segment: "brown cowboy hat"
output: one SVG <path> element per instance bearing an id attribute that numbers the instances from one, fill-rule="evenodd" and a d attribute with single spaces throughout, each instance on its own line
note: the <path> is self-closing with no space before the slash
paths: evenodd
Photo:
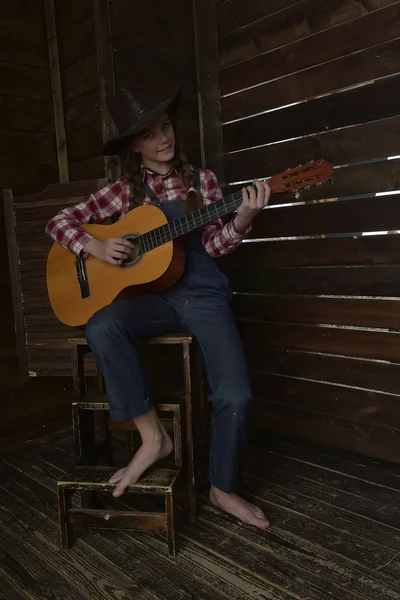
<path id="1" fill-rule="evenodd" d="M 119 154 L 132 136 L 148 127 L 156 119 L 170 108 L 176 105 L 179 97 L 182 85 L 178 85 L 173 92 L 165 99 L 150 97 L 144 97 L 137 93 L 123 88 L 107 101 L 108 110 L 115 124 L 118 134 L 117 136 L 107 141 L 103 146 L 103 154 L 109 156 Z"/>

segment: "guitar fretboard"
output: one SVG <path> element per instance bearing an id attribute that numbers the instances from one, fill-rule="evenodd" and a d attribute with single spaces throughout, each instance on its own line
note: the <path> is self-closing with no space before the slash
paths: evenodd
<path id="1" fill-rule="evenodd" d="M 188 233 L 216 219 L 226 215 L 237 209 L 242 202 L 242 190 L 239 190 L 209 205 L 182 217 L 171 220 L 166 224 L 141 235 L 138 239 L 140 244 L 141 252 L 145 253 L 164 244 Z M 331 179 L 333 167 L 323 159 L 284 172 L 270 178 L 268 182 L 272 192 L 282 193 L 294 191 L 301 189 L 308 189 L 314 185 L 322 185 L 322 183 Z M 249 184 L 256 188 L 255 184 Z"/>
<path id="2" fill-rule="evenodd" d="M 211 204 L 182 217 L 171 220 L 166 224 L 141 235 L 139 239 L 142 252 L 147 252 L 194 230 L 237 209 L 240 205 L 242 201 L 242 190 L 221 199 Z"/>

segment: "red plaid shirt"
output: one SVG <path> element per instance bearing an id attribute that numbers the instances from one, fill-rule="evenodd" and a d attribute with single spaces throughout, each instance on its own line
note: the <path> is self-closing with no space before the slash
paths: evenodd
<path id="1" fill-rule="evenodd" d="M 126 178 L 122 178 L 116 182 L 108 185 L 91 196 L 83 202 L 66 208 L 49 221 L 46 231 L 54 240 L 75 254 L 79 256 L 91 236 L 80 229 L 80 225 L 88 223 L 100 223 L 109 218 L 113 217 L 120 218 L 129 212 L 129 201 L 130 195 L 129 185 Z M 233 252 L 240 244 L 251 229 L 251 225 L 242 233 L 237 232 L 232 219 L 225 225 L 222 219 L 216 219 L 200 229 L 204 248 L 210 256 L 216 257 Z M 142 173 L 142 181 L 146 180 L 161 202 L 168 202 L 181 200 L 186 197 L 187 192 L 181 179 L 173 168 L 165 177 L 143 168 Z M 206 169 L 200 169 L 200 187 L 204 205 L 208 205 L 222 198 L 222 193 L 214 173 Z M 144 204 L 152 203 L 150 198 L 145 194 Z"/>

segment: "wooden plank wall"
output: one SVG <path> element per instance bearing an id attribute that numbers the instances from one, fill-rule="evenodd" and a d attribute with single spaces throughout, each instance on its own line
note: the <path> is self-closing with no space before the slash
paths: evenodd
<path id="1" fill-rule="evenodd" d="M 102 141 L 102 130 L 95 27 L 93 11 L 93 0 L 55 0 L 56 18 L 65 121 L 68 158 L 70 175 L 70 181 L 93 179 L 104 177 L 104 159 L 101 155 Z"/>
<path id="2" fill-rule="evenodd" d="M 58 171 L 49 62 L 46 34 L 45 8 L 43 0 L 29 0 L 25 2 L 9 0 L 3 8 L 0 23 L 0 189 L 11 188 L 17 195 L 40 191 L 50 183 L 58 181 Z M 62 428 L 69 422 L 71 395 L 68 390 L 69 382 L 62 380 L 31 381 L 28 386 L 19 387 L 12 304 L 3 208 L 0 212 L 0 241 L 1 247 L 0 270 L 0 437 L 0 448 Z"/>
<path id="3" fill-rule="evenodd" d="M 400 458 L 400 303 L 400 235 L 362 236 L 358 233 L 400 229 L 400 159 L 386 160 L 399 153 L 400 99 L 400 2 L 393 0 L 252 0 L 219 0 L 218 17 L 225 166 L 227 189 L 235 189 L 237 183 L 268 176 L 313 159 L 325 158 L 335 164 L 334 183 L 305 192 L 300 203 L 267 209 L 256 219 L 250 240 L 237 253 L 220 261 L 235 290 L 234 307 L 248 355 L 256 404 L 256 423 L 266 431 L 272 429 L 399 462 Z M 292 195 L 273 201 L 294 203 Z"/>
<path id="4" fill-rule="evenodd" d="M 192 4 L 186 0 L 176 0 L 172 2 L 164 2 L 160 0 L 144 3 L 137 0 L 113 0 L 110 5 L 111 11 L 112 35 L 114 47 L 114 63 L 116 87 L 135 86 L 139 89 L 146 89 L 157 94 L 164 90 L 169 90 L 179 82 L 184 83 L 181 103 L 177 119 L 178 133 L 190 160 L 197 165 L 200 161 L 196 69 L 194 50 L 194 38 Z"/>

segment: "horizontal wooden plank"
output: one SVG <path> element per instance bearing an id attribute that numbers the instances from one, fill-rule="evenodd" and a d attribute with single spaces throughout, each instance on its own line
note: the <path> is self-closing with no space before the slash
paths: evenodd
<path id="1" fill-rule="evenodd" d="M 85 179 L 92 179 L 104 177 L 105 175 L 104 156 L 99 156 L 97 157 L 89 158 L 81 161 L 75 162 L 70 164 L 70 177 L 71 181 L 79 181 Z"/>
<path id="2" fill-rule="evenodd" d="M 102 126 L 101 121 L 97 121 L 82 127 L 77 130 L 68 132 L 66 137 L 67 141 L 68 155 L 69 161 L 72 163 L 92 157 L 97 157 L 101 154 L 103 142 L 102 133 Z"/>
<path id="3" fill-rule="evenodd" d="M 328 473 L 333 470 L 344 475 L 342 482 L 341 489 L 346 490 L 349 475 L 359 486 L 363 481 L 378 487 L 383 486 L 383 493 L 387 492 L 387 488 L 399 489 L 399 474 L 398 467 L 389 463 L 377 462 L 373 457 L 362 457 L 346 451 L 334 450 L 324 445 L 319 445 L 318 452 L 319 456 L 318 469 L 320 473 Z M 316 444 L 296 444 L 294 440 L 289 438 L 283 439 L 278 436 L 271 436 L 267 447 L 281 456 L 283 460 L 297 460 L 304 464 L 312 462 L 312 453 L 315 457 Z M 257 448 L 261 447 L 254 437 L 254 443 Z"/>
<path id="4" fill-rule="evenodd" d="M 260 406 L 256 405 L 252 421 L 256 429 L 261 430 L 266 439 L 270 430 L 275 434 L 285 434 L 332 446 L 398 463 L 400 462 L 400 435 L 398 431 L 354 422 L 349 420 L 332 417 L 296 408 L 280 406 L 272 403 L 263 402 Z"/>
<path id="5" fill-rule="evenodd" d="M 3 18 L 6 23 L 8 19 L 11 22 L 17 23 L 21 21 L 31 23 L 31 25 L 39 27 L 39 31 L 32 32 L 32 38 L 35 40 L 40 37 L 40 25 L 44 23 L 45 13 L 42 0 L 29 0 L 23 3 L 19 0 L 10 0 L 7 2 L 7 6 Z"/>
<path id="6" fill-rule="evenodd" d="M 400 362 L 399 333 L 328 326 L 317 326 L 245 320 L 240 319 L 238 322 L 239 330 L 245 346 L 262 346 L 287 350 L 297 350 L 328 353 L 346 356 Z"/>
<path id="7" fill-rule="evenodd" d="M 21 131 L 14 129 L 4 129 L 0 131 L 0 161 L 13 161 L 17 162 L 20 161 L 36 163 L 45 163 L 57 165 L 57 156 L 55 135 L 51 133 L 41 133 Z"/>
<path id="8" fill-rule="evenodd" d="M 0 61 L 0 79 L 2 83 L 1 92 L 3 96 L 16 96 L 38 100 L 43 100 L 47 101 L 51 99 L 51 87 L 49 71 L 45 69 L 41 69 L 34 67 L 28 67 Z"/>
<path id="9" fill-rule="evenodd" d="M 253 23 L 266 18 L 276 13 L 289 8 L 296 4 L 299 4 L 299 0 L 254 0 L 250 3 L 243 0 L 228 0 L 228 2 L 217 2 L 217 16 L 219 37 L 221 37 L 229 33 Z"/>
<path id="10" fill-rule="evenodd" d="M 260 238 L 311 235 L 319 235 L 362 232 L 384 231 L 400 229 L 400 217 L 397 210 L 400 194 L 387 195 L 389 196 L 352 198 L 347 200 L 334 200 L 327 202 L 314 203 L 267 209 L 263 210 L 254 220 L 251 237 L 258 239 Z"/>
<path id="11" fill-rule="evenodd" d="M 372 236 L 337 238 L 322 238 L 299 240 L 243 243 L 235 252 L 218 259 L 218 264 L 224 269 L 229 267 L 240 268 L 292 267 L 297 266 L 309 267 L 314 266 L 342 266 L 359 265 L 400 264 L 400 235 L 382 235 L 380 236 Z"/>
<path id="12" fill-rule="evenodd" d="M 9 12 L 9 7 L 3 12 L 0 24 L 0 60 L 22 65 L 48 69 L 49 65 L 47 42 L 44 33 L 44 15 L 39 3 L 25 3 L 18 12 L 12 11 Z"/>
<path id="13" fill-rule="evenodd" d="M 27 385 L 10 391 L 8 398 L 10 402 L 9 410 L 2 420 L 3 425 L 12 420 L 23 416 L 28 417 L 42 412 L 50 408 L 55 408 L 71 404 L 73 400 L 72 391 L 72 381 L 66 379 L 62 382 L 55 378 L 50 378 L 46 381 L 30 380 Z"/>
<path id="14" fill-rule="evenodd" d="M 67 131 L 72 131 L 76 129 L 81 128 L 91 123 L 99 121 L 101 117 L 99 91 L 95 90 L 94 92 L 89 92 L 89 93 L 72 100 L 67 101 L 64 107 L 66 128 Z"/>
<path id="15" fill-rule="evenodd" d="M 93 14 L 92 0 L 57 0 L 55 3 L 56 15 L 58 34 L 60 38 L 68 34 L 80 23 L 84 21 Z"/>
<path id="16" fill-rule="evenodd" d="M 116 514 L 112 512 L 108 514 L 106 510 L 84 509 L 71 509 L 68 514 L 69 520 L 72 525 L 80 527 L 94 527 L 102 529 L 110 528 L 113 529 L 127 529 L 157 531 L 165 531 L 167 528 L 167 519 L 165 513 L 142 513 L 136 514 L 132 511 L 120 511 Z"/>
<path id="17" fill-rule="evenodd" d="M 52 133 L 54 130 L 54 116 L 52 102 L 48 101 L 0 95 L 0 127 L 35 132 L 47 132 Z"/>
<path id="18" fill-rule="evenodd" d="M 55 362 L 63 363 L 65 359 L 71 361 L 72 352 L 71 345 L 67 342 L 58 342 L 55 340 L 52 342 L 42 346 L 28 346 L 27 349 L 30 357 L 42 363 L 50 357 L 54 357 Z M 78 333 L 74 332 L 73 337 L 79 337 Z M 82 332 L 80 334 L 82 338 Z"/>
<path id="19" fill-rule="evenodd" d="M 95 39 L 95 33 L 93 15 L 91 14 L 85 20 L 78 23 L 67 33 L 59 37 L 59 48 L 60 68 L 63 70 L 73 63 L 95 50 L 96 46 Z"/>
<path id="20" fill-rule="evenodd" d="M 393 4 L 396 0 L 365 0 L 362 7 L 350 0 L 326 0 L 322 6 L 319 0 L 303 0 L 303 2 L 293 3 L 292 7 L 286 10 L 277 12 L 257 21 L 252 25 L 240 29 L 220 38 L 219 44 L 221 69 L 231 65 L 254 57 L 260 54 L 286 45 L 300 39 L 326 31 L 335 26 L 342 24 L 374 10 Z"/>
<path id="21" fill-rule="evenodd" d="M 1 188 L 12 188 L 14 195 L 25 194 L 41 191 L 47 184 L 58 181 L 58 166 L 49 164 L 37 164 L 17 162 L 0 162 L 0 184 Z M 20 176 L 23 172 L 23 177 Z"/>
<path id="22" fill-rule="evenodd" d="M 8 446 L 19 444 L 27 440 L 31 440 L 48 434 L 68 428 L 71 424 L 71 404 L 72 394 L 71 399 L 65 405 L 56 407 L 50 407 L 46 410 L 31 414 L 27 416 L 18 417 L 10 421 L 5 425 L 0 424 L 0 445 L 7 447 Z"/>
<path id="23" fill-rule="evenodd" d="M 309 324 L 313 325 L 317 323 L 364 327 L 373 327 L 387 329 L 400 329 L 400 300 L 329 297 L 290 295 L 234 294 L 232 300 L 232 306 L 236 317 L 250 319 Z"/>
<path id="24" fill-rule="evenodd" d="M 63 71 L 61 75 L 62 79 L 63 97 L 66 104 L 70 101 L 83 95 L 98 89 L 99 84 L 98 80 L 97 61 L 97 54 L 95 50 L 81 59 L 77 60 Z"/>
<path id="25" fill-rule="evenodd" d="M 400 297 L 400 266 L 377 266 L 375 267 L 338 267 L 334 268 L 324 267 L 268 269 L 230 269 L 225 271 L 235 292 L 250 293 L 275 294 L 340 295 L 363 296 Z M 23 289 L 40 289 L 37 282 L 27 280 Z"/>
<path id="26" fill-rule="evenodd" d="M 311 37 L 307 37 L 271 51 L 263 53 L 248 61 L 243 62 L 221 71 L 221 94 L 226 95 L 277 78 L 281 79 L 285 76 L 313 67 L 318 64 L 327 63 L 354 52 L 374 46 L 397 38 L 400 33 L 400 20 L 397 1 L 391 5 L 354 19 L 341 25 L 331 28 Z M 243 10 L 241 14 L 232 16 L 240 19 L 243 14 Z M 252 10 L 254 2 L 250 4 L 248 10 Z M 331 65 L 325 64 L 327 72 Z M 265 12 L 270 9 L 264 6 Z"/>
<path id="27" fill-rule="evenodd" d="M 75 198 L 85 196 L 103 187 L 107 184 L 106 177 L 92 180 L 82 180 L 78 182 L 60 183 L 59 182 L 46 185 L 41 192 L 14 198 L 14 200 L 17 204 L 16 210 L 30 210 L 34 209 L 34 211 L 52 206 L 58 203 L 71 204 L 75 202 Z"/>
<path id="28" fill-rule="evenodd" d="M 386 392 L 390 394 L 400 394 L 400 364 L 369 360 L 363 360 L 352 358 L 345 358 L 327 354 L 277 349 L 271 349 L 253 346 L 245 348 L 249 369 L 252 374 L 253 382 L 258 382 L 259 373 L 266 373 L 332 383 L 341 385 Z M 265 387 L 258 394 L 269 400 L 269 388 Z M 325 401 L 325 393 L 321 393 L 321 402 Z"/>
<path id="29" fill-rule="evenodd" d="M 40 322 L 26 323 L 26 330 L 28 342 L 34 338 L 35 340 L 41 338 L 45 339 L 54 337 L 54 340 L 59 339 L 67 339 L 73 338 L 75 334 L 80 332 L 75 329 L 62 324 L 57 320 L 55 319 L 51 321 Z"/>
<path id="30" fill-rule="evenodd" d="M 28 301 L 24 302 L 24 312 L 25 316 L 30 315 L 47 314 L 51 307 L 49 300 L 44 299 L 41 301 L 32 302 Z"/>
<path id="31" fill-rule="evenodd" d="M 225 178 L 226 182 L 249 180 L 269 174 L 279 173 L 287 169 L 289 165 L 305 164 L 315 160 L 324 159 L 334 165 L 339 165 L 398 155 L 398 132 L 400 128 L 400 117 L 396 116 L 364 124 L 346 127 L 310 135 L 277 144 L 273 143 L 258 147 L 225 155 Z"/>
<path id="32" fill-rule="evenodd" d="M 269 406 L 273 403 L 336 417 L 344 418 L 361 423 L 400 430 L 399 396 L 324 383 L 299 379 L 295 377 L 275 375 L 258 372 L 250 372 L 253 393 L 257 403 L 267 401 Z"/>
<path id="33" fill-rule="evenodd" d="M 400 101 L 400 76 L 392 76 L 375 81 L 363 86 L 319 98 L 310 99 L 299 104 L 250 118 L 224 125 L 224 137 L 225 151 L 230 152 L 265 144 L 348 126 L 360 124 L 397 115 Z M 288 99 L 287 103 L 292 102 Z"/>
<path id="34" fill-rule="evenodd" d="M 395 40 L 354 53 L 326 64 L 319 65 L 283 78 L 276 79 L 251 89 L 226 97 L 222 101 L 222 112 L 224 122 L 253 115 L 291 103 L 297 102 L 366 82 L 376 78 L 380 78 L 398 73 L 398 65 L 400 57 L 400 39 Z"/>

